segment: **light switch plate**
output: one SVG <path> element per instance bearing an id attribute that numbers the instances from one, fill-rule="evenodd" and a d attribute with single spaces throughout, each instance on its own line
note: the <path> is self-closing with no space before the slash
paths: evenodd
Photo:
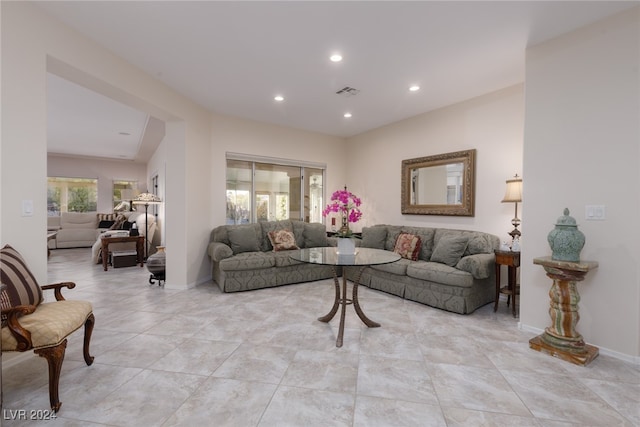
<path id="1" fill-rule="evenodd" d="M 33 200 L 23 200 L 22 203 L 22 216 L 26 217 L 33 216 Z"/>
<path id="2" fill-rule="evenodd" d="M 585 220 L 605 220 L 606 216 L 605 205 L 585 205 Z"/>

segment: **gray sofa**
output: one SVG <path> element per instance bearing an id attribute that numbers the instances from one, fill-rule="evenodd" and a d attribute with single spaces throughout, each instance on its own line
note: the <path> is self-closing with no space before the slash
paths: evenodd
<path id="1" fill-rule="evenodd" d="M 495 283 L 494 250 L 499 248 L 500 241 L 497 236 L 483 232 L 447 229 L 385 225 L 378 225 L 362 229 L 361 246 L 394 251 L 396 240 L 401 232 L 417 235 L 421 238 L 422 246 L 416 261 L 403 258 L 395 263 L 366 267 L 362 273 L 360 284 L 434 307 L 462 314 L 467 314 L 495 299 Z M 354 268 L 346 268 L 345 273 L 350 280 L 355 273 Z"/>
<path id="2" fill-rule="evenodd" d="M 360 278 L 360 284 L 410 300 L 456 313 L 467 314 L 495 299 L 495 288 L 494 250 L 498 249 L 500 241 L 497 236 L 482 232 L 474 231 L 386 225 L 376 225 L 362 229 L 362 239 L 355 242 L 360 246 L 393 251 L 399 234 L 406 233 L 420 237 L 422 244 L 416 260 L 402 258 L 394 263 L 365 267 Z M 289 258 L 290 250 L 274 251 L 268 236 L 269 232 L 285 229 L 292 231 L 295 236 L 296 244 L 299 248 L 336 246 L 336 238 L 326 238 L 325 225 L 286 220 L 242 225 L 225 225 L 213 229 L 207 252 L 212 262 L 212 277 L 223 292 L 234 292 L 318 280 L 333 277 L 333 269 L 329 266 L 301 263 Z M 347 278 L 353 280 L 357 272 L 356 268 L 344 268 Z"/>
<path id="3" fill-rule="evenodd" d="M 268 233 L 286 229 L 294 233 L 296 246 L 300 248 L 321 247 L 329 245 L 325 225 L 318 223 L 307 223 L 296 220 L 285 220 L 281 221 L 269 221 L 251 224 L 217 226 L 211 233 L 208 254 L 212 262 L 212 277 L 223 292 L 236 292 L 318 280 L 333 277 L 333 270 L 331 266 L 304 263 L 292 260 L 289 256 L 290 250 L 274 251 Z"/>

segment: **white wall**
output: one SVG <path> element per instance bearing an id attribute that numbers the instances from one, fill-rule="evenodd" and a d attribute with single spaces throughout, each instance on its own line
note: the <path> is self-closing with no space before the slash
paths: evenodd
<path id="1" fill-rule="evenodd" d="M 347 167 L 347 184 L 363 201 L 363 219 L 354 228 L 382 223 L 480 230 L 495 234 L 503 240 L 510 239 L 511 223 L 514 213 L 514 204 L 501 204 L 506 188 L 506 181 L 517 173 L 522 176 L 522 151 L 524 108 L 524 98 L 523 85 L 517 85 L 457 104 L 385 126 L 349 139 L 347 153 L 350 161 Z M 402 215 L 400 207 L 401 165 L 402 160 L 463 150 L 476 149 L 476 200 L 474 217 L 463 217 L 420 215 Z M 527 238 L 527 222 L 523 219 L 523 244 Z"/>
<path id="2" fill-rule="evenodd" d="M 225 201 L 226 187 L 226 153 L 230 152 L 243 154 L 309 162 L 322 163 L 327 165 L 326 197 L 329 197 L 331 193 L 345 185 L 347 162 L 343 138 L 335 137 L 263 123 L 216 114 L 212 114 L 212 153 L 211 164 L 212 198 L 215 202 L 214 214 L 210 223 L 212 227 L 225 223 L 226 209 Z"/>
<path id="3" fill-rule="evenodd" d="M 207 269 L 202 265 L 202 257 L 208 243 L 209 224 L 200 218 L 210 218 L 212 202 L 208 197 L 202 198 L 200 194 L 210 194 L 210 181 L 202 176 L 210 166 L 210 118 L 208 112 L 102 47 L 51 18 L 36 7 L 26 2 L 1 2 L 2 70 L 2 149 L 0 179 L 2 202 L 0 219 L 1 243 L 12 243 L 23 253 L 38 280 L 46 282 L 46 251 L 32 251 L 33 247 L 44 247 L 46 228 L 46 120 L 46 75 L 49 71 L 152 115 L 178 128 L 168 140 L 166 171 L 171 185 L 167 185 L 165 209 L 167 220 L 171 219 L 171 231 L 167 230 L 168 268 L 176 261 L 175 269 L 167 272 L 167 287 L 185 288 L 196 283 L 200 272 Z M 34 200 L 34 213 L 33 217 L 21 217 L 21 200 Z M 190 200 L 191 206 L 187 210 L 185 200 Z"/>
<path id="4" fill-rule="evenodd" d="M 47 175 L 51 177 L 92 178 L 98 179 L 97 204 L 97 212 L 111 212 L 113 209 L 113 180 L 129 180 L 138 182 L 138 189 L 145 192 L 147 188 L 146 177 L 146 165 L 129 161 L 103 159 L 103 160 L 79 158 L 54 155 L 47 155 Z"/>
<path id="5" fill-rule="evenodd" d="M 598 261 L 599 268 L 589 273 L 584 281 L 577 284 L 580 295 L 580 318 L 577 329 L 588 342 L 611 352 L 635 357 L 636 361 L 640 360 L 640 251 L 637 246 L 640 239 L 640 171 L 640 8 L 629 11 L 528 49 L 526 60 L 526 102 L 524 152 L 524 217 L 526 244 L 523 253 L 521 273 L 522 289 L 521 321 L 524 327 L 539 331 L 550 324 L 548 291 L 551 283 L 540 266 L 531 264 L 534 257 L 552 255 L 546 237 L 565 207 L 569 208 L 587 240 L 580 259 Z M 606 221 L 586 221 L 585 205 L 606 205 Z"/>

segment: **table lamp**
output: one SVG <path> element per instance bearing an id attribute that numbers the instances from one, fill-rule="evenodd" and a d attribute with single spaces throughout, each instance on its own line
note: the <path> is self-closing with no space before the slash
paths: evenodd
<path id="1" fill-rule="evenodd" d="M 507 186 L 505 195 L 501 203 L 506 203 L 511 202 L 515 203 L 515 213 L 514 217 L 511 222 L 514 228 L 509 234 L 513 240 L 520 237 L 521 233 L 518 227 L 521 222 L 518 216 L 518 202 L 522 202 L 522 178 L 516 174 L 513 178 L 506 181 Z"/>

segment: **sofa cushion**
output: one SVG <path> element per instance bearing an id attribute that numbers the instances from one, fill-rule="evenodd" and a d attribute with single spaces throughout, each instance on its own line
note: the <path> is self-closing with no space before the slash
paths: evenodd
<path id="1" fill-rule="evenodd" d="M 403 276 L 407 274 L 407 270 L 408 266 L 413 262 L 407 259 L 402 258 L 395 262 L 391 263 L 375 265 L 370 266 L 372 269 L 386 272 L 394 274 Z"/>
<path id="2" fill-rule="evenodd" d="M 407 276 L 426 281 L 442 284 L 463 287 L 471 287 L 474 282 L 473 276 L 469 273 L 444 264 L 424 261 L 418 261 L 416 262 L 412 262 L 407 268 Z"/>
<path id="3" fill-rule="evenodd" d="M 259 240 L 260 250 L 265 251 L 270 251 L 274 250 L 269 237 L 269 233 L 281 230 L 292 230 L 293 228 L 290 220 L 279 220 L 277 221 L 262 221 L 258 224 L 261 230 L 260 242 Z"/>
<path id="4" fill-rule="evenodd" d="M 328 246 L 327 240 L 326 229 L 324 224 L 318 223 L 306 223 L 303 234 L 304 240 L 304 248 L 324 247 Z"/>
<path id="5" fill-rule="evenodd" d="M 277 267 L 285 267 L 295 265 L 304 264 L 303 262 L 299 261 L 293 259 L 289 256 L 291 252 L 287 251 L 281 251 L 276 253 L 272 253 L 274 260 L 274 265 Z"/>
<path id="6" fill-rule="evenodd" d="M 470 255 L 486 253 L 493 253 L 494 249 L 498 249 L 497 248 L 499 244 L 499 239 L 492 235 L 485 233 L 477 232 L 473 232 L 469 237 L 469 242 L 466 250 L 464 255 Z"/>
<path id="7" fill-rule="evenodd" d="M 363 227 L 362 232 L 362 241 L 361 245 L 362 247 L 378 249 L 385 249 L 385 243 L 387 235 L 387 230 L 386 226 L 374 226 L 370 227 Z"/>
<path id="8" fill-rule="evenodd" d="M 35 278 L 27 266 L 23 258 L 14 248 L 9 245 L 5 245 L 0 251 L 0 282 L 8 287 L 0 294 L 0 305 L 3 310 L 20 305 L 38 305 L 42 300 L 42 291 Z M 2 325 L 6 324 L 6 316 L 2 315 Z"/>
<path id="9" fill-rule="evenodd" d="M 421 238 L 413 234 L 405 233 L 400 233 L 397 238 L 396 243 L 394 248 L 394 252 L 399 254 L 403 258 L 415 261 L 417 260 L 421 249 Z"/>
<path id="10" fill-rule="evenodd" d="M 458 236 L 445 234 L 438 239 L 434 248 L 430 261 L 446 264 L 452 267 L 457 264 L 466 250 L 468 243 L 468 236 Z"/>
<path id="11" fill-rule="evenodd" d="M 292 226 L 292 230 L 296 240 L 296 244 L 299 248 L 303 248 L 305 243 L 304 242 L 304 236 L 305 222 L 304 222 L 300 220 L 292 220 L 291 222 Z"/>
<path id="12" fill-rule="evenodd" d="M 260 247 L 258 237 L 255 232 L 253 227 L 247 226 L 238 226 L 234 227 L 230 227 L 228 231 L 228 237 L 230 242 L 230 246 L 235 254 L 246 252 L 260 251 Z"/>
<path id="13" fill-rule="evenodd" d="M 269 239 L 275 253 L 276 252 L 285 250 L 300 249 L 296 244 L 296 240 L 293 232 L 289 230 L 283 229 L 284 230 L 270 231 L 268 234 Z"/>
<path id="14" fill-rule="evenodd" d="M 389 251 L 393 251 L 395 246 L 396 241 L 398 236 L 404 229 L 400 226 L 387 225 L 387 234 L 385 242 L 385 246 L 384 249 Z"/>
<path id="15" fill-rule="evenodd" d="M 255 251 L 249 252 L 240 253 L 232 257 L 224 259 L 219 263 L 221 271 L 238 271 L 269 268 L 275 266 L 275 258 L 273 252 L 266 252 Z"/>
<path id="16" fill-rule="evenodd" d="M 92 228 L 97 229 L 98 222 L 98 218 L 95 212 L 90 213 L 70 212 L 61 212 L 61 218 L 60 223 L 62 228 Z"/>

